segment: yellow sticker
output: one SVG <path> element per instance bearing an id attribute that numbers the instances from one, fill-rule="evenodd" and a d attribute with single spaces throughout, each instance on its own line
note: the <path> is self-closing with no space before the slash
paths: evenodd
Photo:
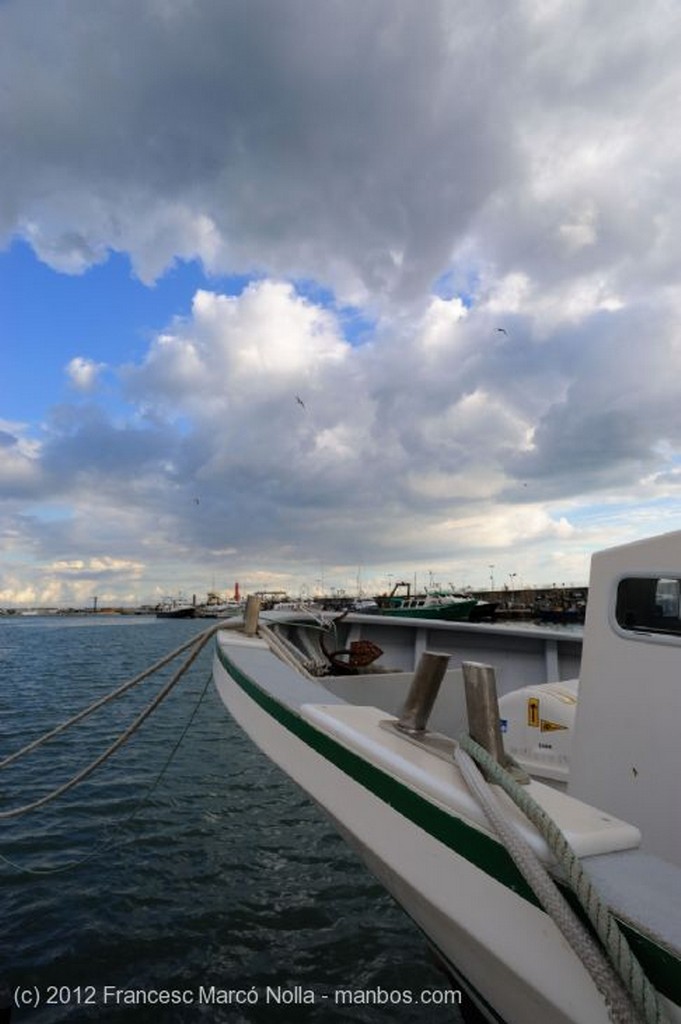
<path id="1" fill-rule="evenodd" d="M 527 724 L 531 727 L 539 727 L 540 723 L 539 710 L 539 698 L 533 697 L 528 698 L 527 707 Z"/>
<path id="2" fill-rule="evenodd" d="M 568 729 L 568 726 L 561 724 L 542 719 L 540 724 L 540 728 L 542 732 L 548 732 L 553 731 L 564 730 Z"/>

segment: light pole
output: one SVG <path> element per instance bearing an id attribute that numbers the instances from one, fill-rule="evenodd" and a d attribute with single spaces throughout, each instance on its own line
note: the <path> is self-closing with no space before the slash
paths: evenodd
<path id="1" fill-rule="evenodd" d="M 510 581 L 510 602 L 511 607 L 514 607 L 514 588 L 515 584 L 514 581 L 517 576 L 517 572 L 508 573 Z"/>
<path id="2" fill-rule="evenodd" d="M 490 571 L 490 589 L 494 592 L 494 571 L 495 565 L 491 563 L 488 567 Z"/>

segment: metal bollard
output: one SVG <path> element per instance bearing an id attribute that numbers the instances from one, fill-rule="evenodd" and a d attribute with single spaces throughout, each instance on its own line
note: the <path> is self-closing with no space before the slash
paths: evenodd
<path id="1" fill-rule="evenodd" d="M 244 632 L 246 636 L 253 636 L 257 633 L 259 616 L 261 604 L 261 597 L 254 595 L 249 595 L 247 598 L 244 616 Z"/>
<path id="2" fill-rule="evenodd" d="M 506 766 L 508 760 L 504 750 L 494 668 L 488 665 L 474 662 L 463 662 L 462 667 L 463 671 L 470 736 L 502 765 Z"/>
<path id="3" fill-rule="evenodd" d="M 424 651 L 421 656 L 398 722 L 396 727 L 409 734 L 421 734 L 425 731 L 428 720 L 449 662 L 450 654 Z"/>

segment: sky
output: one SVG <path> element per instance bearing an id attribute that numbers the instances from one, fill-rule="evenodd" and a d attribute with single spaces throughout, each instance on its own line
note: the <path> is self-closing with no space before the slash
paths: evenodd
<path id="1" fill-rule="evenodd" d="M 681 172 L 679 123 L 681 10 L 667 0 L 159 0 L 2 0 L 0 21 L 0 607 L 155 603 L 168 595 L 282 589 L 292 593 L 383 591 L 398 578 L 473 588 L 585 583 L 593 550 L 681 527 Z"/>

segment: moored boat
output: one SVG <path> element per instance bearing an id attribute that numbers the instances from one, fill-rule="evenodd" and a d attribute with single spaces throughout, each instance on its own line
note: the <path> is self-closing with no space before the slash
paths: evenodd
<path id="1" fill-rule="evenodd" d="M 541 607 L 536 610 L 536 618 L 539 622 L 549 624 L 566 625 L 583 624 L 585 620 L 586 608 L 582 607 Z"/>
<path id="2" fill-rule="evenodd" d="M 441 619 L 448 621 L 467 620 L 478 604 L 477 599 L 440 591 L 428 591 L 418 594 L 412 594 L 410 582 L 397 582 L 389 594 L 375 598 L 379 613 L 386 615 L 416 618 Z"/>
<path id="3" fill-rule="evenodd" d="M 155 614 L 157 618 L 172 619 L 177 619 L 194 618 L 196 615 L 196 606 L 182 600 L 168 599 L 156 607 Z"/>
<path id="4" fill-rule="evenodd" d="M 256 744 L 326 811 L 346 839 L 424 933 L 444 967 L 466 988 L 483 1019 L 511 1024 L 544 1019 L 559 1024 L 604 1024 L 608 1019 L 649 1020 L 648 1006 L 671 1021 L 681 1021 L 681 812 L 677 780 L 680 757 L 676 734 L 681 714 L 681 533 L 619 547 L 593 557 L 585 636 L 548 629 L 349 614 L 342 617 L 272 612 L 218 635 L 213 676 L 224 703 Z M 553 904 L 526 875 L 505 826 L 536 859 L 560 898 L 576 903 L 565 882 L 574 875 L 556 855 L 556 835 L 590 879 L 589 894 L 609 922 L 607 956 L 616 962 L 611 989 L 591 967 L 592 938 L 588 930 L 568 937 Z M 487 769 L 495 782 L 478 786 L 466 760 L 476 713 L 474 682 L 491 671 L 496 678 L 502 727 L 508 746 Z M 527 771 L 520 808 L 511 798 L 513 776 Z M 626 996 L 618 988 L 621 973 L 637 979 L 638 990 Z M 503 830 L 486 803 L 490 796 L 503 818 Z M 508 750 L 517 761 L 509 773 Z M 577 914 L 591 920 L 591 906 Z M 492 703 L 491 723 L 500 717 Z"/>
<path id="5" fill-rule="evenodd" d="M 215 592 L 209 592 L 205 602 L 196 606 L 195 613 L 195 617 L 200 618 L 227 618 L 239 614 L 243 611 L 244 605 L 241 600 L 224 598 L 219 594 Z"/>

